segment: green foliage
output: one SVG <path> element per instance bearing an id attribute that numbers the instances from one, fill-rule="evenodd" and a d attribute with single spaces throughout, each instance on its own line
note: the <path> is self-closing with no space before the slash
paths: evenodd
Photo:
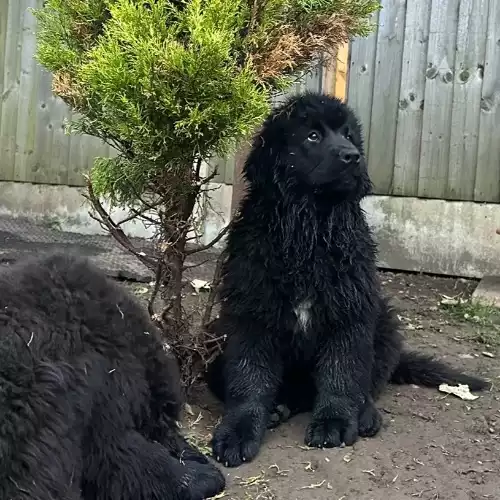
<path id="1" fill-rule="evenodd" d="M 184 174 L 191 170 L 195 161 L 229 153 L 260 124 L 269 110 L 270 93 L 286 83 L 281 74 L 267 77 L 252 61 L 272 50 L 278 31 L 287 25 L 288 32 L 314 31 L 314 21 L 336 14 L 346 19 L 346 35 L 366 34 L 369 15 L 378 8 L 378 2 L 363 0 L 259 0 L 250 2 L 243 0 L 47 0 L 42 8 L 35 11 L 39 24 L 37 57 L 40 63 L 55 74 L 54 90 L 82 116 L 72 125 L 75 130 L 99 137 L 113 145 L 120 153 L 114 158 L 97 160 L 91 173 L 95 193 L 119 203 L 132 203 L 145 193 L 157 190 L 168 181 L 193 178 Z M 298 60 L 293 69 L 298 71 L 306 68 L 312 60 Z"/>
<path id="2" fill-rule="evenodd" d="M 357 1 L 347 0 L 273 0 L 275 11 L 267 15 L 269 24 L 266 28 L 274 27 L 277 23 L 282 24 L 288 24 L 300 29 L 313 23 L 321 16 L 329 16 L 333 14 L 338 14 L 353 22 L 350 31 L 350 36 L 364 36 L 370 32 L 369 16 L 380 8 L 380 2 L 377 0 L 361 0 Z"/>
<path id="3" fill-rule="evenodd" d="M 493 346 L 500 346 L 500 309 L 495 305 L 476 300 L 457 298 L 445 298 L 441 303 L 441 307 L 447 311 L 456 320 L 473 324 L 475 332 L 474 338 L 481 343 Z"/>

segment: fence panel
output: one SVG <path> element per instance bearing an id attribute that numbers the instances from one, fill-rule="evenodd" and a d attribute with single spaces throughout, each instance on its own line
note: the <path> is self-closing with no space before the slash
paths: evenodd
<path id="1" fill-rule="evenodd" d="M 347 101 L 357 112 L 365 129 L 366 151 L 376 193 L 381 194 L 460 200 L 500 202 L 500 7 L 500 0 L 386 0 L 382 0 L 382 9 L 378 17 L 378 31 L 369 37 L 352 41 Z"/>

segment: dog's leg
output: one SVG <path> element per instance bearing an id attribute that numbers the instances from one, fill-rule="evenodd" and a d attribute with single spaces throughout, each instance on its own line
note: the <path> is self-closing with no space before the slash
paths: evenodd
<path id="1" fill-rule="evenodd" d="M 109 433 L 100 440 L 94 438 L 86 457 L 82 485 L 84 499 L 101 500 L 136 500 L 140 499 L 157 500 L 200 500 L 217 495 L 224 488 L 225 480 L 219 470 L 211 465 L 173 457 L 167 449 L 158 443 L 151 443 L 136 431 L 130 430 L 122 433 Z"/>
<path id="2" fill-rule="evenodd" d="M 363 428 L 368 420 L 375 424 L 380 423 L 381 419 L 373 417 L 378 413 L 374 406 L 370 393 L 372 370 L 374 360 L 373 343 L 373 335 L 368 325 L 354 324 L 346 327 L 342 332 L 330 337 L 322 346 L 322 350 L 315 371 L 315 381 L 317 393 L 311 420 L 306 432 L 306 445 L 318 447 L 334 447 L 342 444 L 351 445 L 356 441 L 359 436 L 360 419 L 363 418 Z M 371 429 L 372 435 L 377 432 Z"/>
<path id="3" fill-rule="evenodd" d="M 212 443 L 214 457 L 227 466 L 233 467 L 252 460 L 258 453 L 264 434 L 269 422 L 270 415 L 282 377 L 282 362 L 268 332 L 254 328 L 252 335 L 235 335 L 229 338 L 224 354 L 225 360 L 223 368 L 225 391 L 225 412 L 221 423 L 215 431 Z"/>
<path id="4" fill-rule="evenodd" d="M 38 498 L 57 498 L 63 500 L 81 500 L 80 485 L 82 470 L 82 458 L 80 446 L 82 428 L 85 424 L 85 410 L 91 402 L 86 399 L 87 393 L 86 380 L 76 367 L 64 362 L 40 362 L 28 370 L 23 366 L 18 366 L 32 379 L 32 386 L 24 401 L 18 398 L 14 416 L 10 410 L 6 399 L 2 423 L 3 431 L 17 433 L 17 439 L 10 446 L 4 435 L 0 432 L 4 462 L 0 467 L 4 471 L 9 471 L 0 491 L 9 493 L 8 497 L 23 500 Z M 10 464 L 11 451 L 17 447 L 15 458 Z"/>
<path id="5" fill-rule="evenodd" d="M 208 463 L 207 457 L 189 444 L 179 431 L 177 424 L 181 407 L 182 399 L 179 393 L 180 383 L 178 367 L 173 357 L 160 347 L 151 350 L 145 362 L 146 370 L 146 377 L 150 392 L 149 403 L 149 418 L 144 421 L 141 430 L 141 434 L 151 440 L 159 443 L 170 451 L 172 455 L 183 459 L 194 460 L 204 464 Z"/>

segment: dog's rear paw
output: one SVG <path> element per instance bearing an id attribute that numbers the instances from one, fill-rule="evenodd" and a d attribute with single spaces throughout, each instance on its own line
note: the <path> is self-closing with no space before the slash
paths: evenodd
<path id="1" fill-rule="evenodd" d="M 267 428 L 271 429 L 275 428 L 289 420 L 291 416 L 291 412 L 289 408 L 284 404 L 280 404 L 275 407 L 272 411 L 270 415 L 269 422 Z"/>
<path id="2" fill-rule="evenodd" d="M 370 402 L 361 412 L 359 418 L 359 436 L 364 437 L 373 437 L 378 433 L 382 426 L 382 417 L 380 413 L 374 405 Z"/>

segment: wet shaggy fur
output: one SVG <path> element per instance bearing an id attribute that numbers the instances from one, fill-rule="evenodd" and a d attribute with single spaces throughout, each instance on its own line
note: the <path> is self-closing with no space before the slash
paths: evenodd
<path id="1" fill-rule="evenodd" d="M 219 335 L 228 335 L 224 351 L 211 366 L 207 375 L 211 390 L 225 402 L 225 413 L 212 441 L 214 456 L 227 466 L 237 466 L 256 457 L 266 429 L 297 412 L 313 411 L 304 441 L 310 446 L 327 447 L 353 444 L 359 436 L 374 436 L 380 429 L 382 419 L 373 403 L 389 381 L 396 383 L 418 383 L 434 387 L 441 383 L 468 383 L 472 389 L 482 389 L 487 384 L 481 379 L 465 375 L 428 357 L 402 351 L 402 340 L 394 314 L 382 294 L 376 267 L 376 247 L 359 203 L 371 188 L 364 157 L 361 127 L 353 112 L 339 100 L 322 95 L 307 94 L 289 100 L 271 115 L 256 138 L 244 169 L 248 190 L 229 234 L 220 292 L 221 312 L 214 326 Z"/>
<path id="2" fill-rule="evenodd" d="M 224 488 L 224 479 L 219 470 L 183 439 L 176 424 L 181 406 L 180 385 L 176 362 L 164 348 L 159 335 L 146 313 L 133 297 L 85 260 L 76 257 L 54 254 L 18 264 L 0 271 L 0 500 L 201 500 L 218 493 Z"/>

